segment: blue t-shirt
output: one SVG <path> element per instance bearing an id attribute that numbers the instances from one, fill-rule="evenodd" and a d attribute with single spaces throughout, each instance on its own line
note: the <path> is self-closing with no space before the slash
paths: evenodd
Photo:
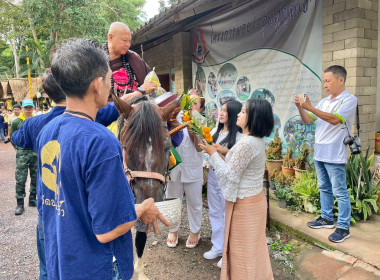
<path id="1" fill-rule="evenodd" d="M 36 145 L 39 158 L 38 166 L 41 175 L 38 179 L 41 186 L 38 199 L 38 207 L 42 214 L 45 232 L 45 250 L 48 279 L 112 279 L 113 255 L 117 259 L 121 276 L 125 279 L 130 279 L 133 274 L 133 253 L 132 236 L 130 231 L 109 243 L 103 244 L 98 241 L 95 235 L 104 234 L 111 231 L 120 225 L 137 219 L 134 204 L 134 198 L 123 170 L 121 145 L 110 131 L 98 123 L 82 118 L 67 114 L 62 114 L 46 124 L 38 136 Z"/>
<path id="2" fill-rule="evenodd" d="M 35 117 L 26 119 L 23 125 L 16 131 L 12 135 L 12 143 L 17 146 L 23 148 L 32 149 L 37 152 L 34 144 L 36 140 L 38 135 L 43 127 L 50 121 L 56 117 L 60 115 L 65 111 L 66 107 L 62 106 L 55 106 L 49 113 L 36 116 Z M 107 126 L 118 118 L 119 114 L 113 102 L 105 107 L 99 110 L 95 120 L 105 126 Z"/>

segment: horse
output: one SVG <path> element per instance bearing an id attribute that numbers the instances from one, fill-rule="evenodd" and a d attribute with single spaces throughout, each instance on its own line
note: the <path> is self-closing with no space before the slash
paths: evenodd
<path id="1" fill-rule="evenodd" d="M 124 168 L 134 194 L 136 204 L 140 203 L 146 199 L 152 197 L 155 202 L 163 201 L 165 197 L 166 178 L 168 174 L 171 140 L 167 126 L 167 122 L 171 118 L 175 119 L 175 113 L 179 111 L 180 101 L 180 97 L 163 107 L 160 107 L 148 101 L 146 97 L 133 99 L 131 103 L 125 102 L 116 96 L 112 96 L 120 115 L 118 122 L 119 132 L 119 138 L 123 151 L 123 158 Z M 146 227 L 137 224 L 136 227 L 135 245 L 138 258 L 134 265 L 134 269 L 139 279 L 148 279 L 144 273 L 143 254 L 147 238 Z"/>

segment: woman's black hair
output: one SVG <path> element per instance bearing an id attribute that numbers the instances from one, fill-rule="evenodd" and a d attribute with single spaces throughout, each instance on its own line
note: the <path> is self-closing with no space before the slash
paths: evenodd
<path id="1" fill-rule="evenodd" d="M 228 101 L 225 103 L 227 107 L 228 123 L 227 122 L 228 128 L 228 135 L 219 143 L 224 146 L 225 146 L 229 149 L 233 148 L 232 147 L 236 142 L 236 136 L 238 131 L 242 133 L 241 128 L 236 125 L 237 117 L 238 113 L 241 111 L 242 105 L 240 102 L 236 101 Z M 225 124 L 219 123 L 217 129 L 218 130 L 214 133 L 213 138 L 214 142 L 216 142 L 219 136 L 220 131 L 222 130 Z"/>
<path id="2" fill-rule="evenodd" d="M 273 129 L 274 125 L 274 120 L 272 108 L 271 104 L 267 100 L 260 98 L 256 98 L 247 100 L 246 105 L 247 117 L 248 115 L 247 124 L 248 129 L 250 135 L 262 138 L 264 137 L 268 137 L 271 133 Z"/>

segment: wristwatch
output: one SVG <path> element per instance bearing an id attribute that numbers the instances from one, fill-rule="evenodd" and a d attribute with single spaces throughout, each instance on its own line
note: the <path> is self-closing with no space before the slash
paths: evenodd
<path id="1" fill-rule="evenodd" d="M 144 88 L 140 87 L 139 87 L 136 89 L 144 95 L 146 94 L 146 92 Z"/>

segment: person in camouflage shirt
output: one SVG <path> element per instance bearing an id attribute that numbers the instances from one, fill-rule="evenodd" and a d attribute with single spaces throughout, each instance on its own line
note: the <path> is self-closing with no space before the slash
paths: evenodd
<path id="1" fill-rule="evenodd" d="M 36 191 L 37 169 L 37 156 L 35 152 L 31 149 L 27 149 L 15 146 L 16 152 L 16 170 L 15 174 L 16 184 L 16 191 L 17 207 L 15 211 L 15 215 L 21 215 L 24 211 L 24 198 L 26 194 L 25 189 L 26 182 L 29 169 L 31 182 L 30 181 L 30 186 L 29 207 L 36 207 Z M 19 117 L 12 122 L 10 132 L 10 136 L 12 141 L 12 134 L 20 128 L 26 119 L 33 116 L 33 112 L 34 106 L 33 101 L 29 99 L 22 100 L 23 111 Z"/>

